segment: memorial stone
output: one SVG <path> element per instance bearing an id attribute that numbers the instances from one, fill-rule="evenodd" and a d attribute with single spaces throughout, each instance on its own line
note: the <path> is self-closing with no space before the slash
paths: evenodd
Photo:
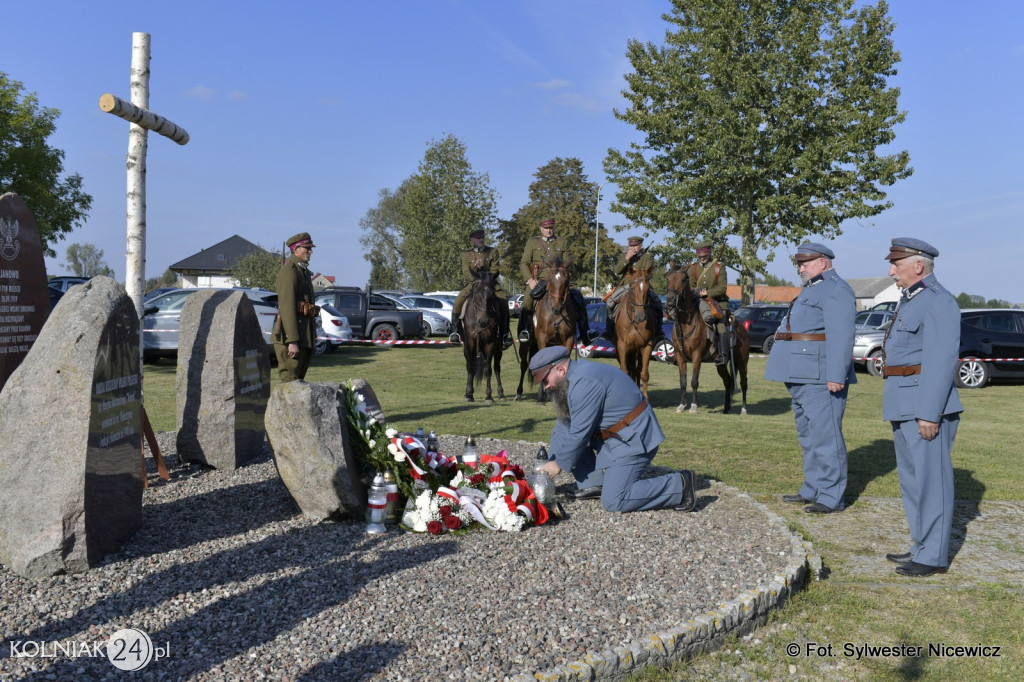
<path id="1" fill-rule="evenodd" d="M 31 212 L 19 195 L 12 193 L 0 195 L 0 389 L 24 359 L 47 319 L 50 309 L 44 258 L 38 227 Z"/>
<path id="2" fill-rule="evenodd" d="M 262 453 L 265 435 L 264 417 L 270 392 L 270 363 L 268 350 L 253 305 L 243 291 L 201 290 L 188 297 L 181 311 L 176 383 L 177 391 L 177 451 L 180 459 L 204 464 L 218 469 L 233 470 Z"/>
<path id="3" fill-rule="evenodd" d="M 267 434 L 272 447 L 279 476 L 304 515 L 319 520 L 342 517 L 361 518 L 366 506 L 366 487 L 362 477 L 361 464 L 355 457 L 349 442 L 345 387 L 336 383 L 311 383 L 297 381 L 280 384 L 275 388 L 268 404 L 266 419 Z"/>
<path id="4" fill-rule="evenodd" d="M 141 524 L 143 479 L 140 463 L 141 439 L 141 379 L 139 349 L 139 323 L 133 303 L 119 283 L 102 275 L 69 290 L 62 299 L 60 320 L 44 326 L 31 350 L 0 392 L 0 537 L 0 562 L 18 574 L 33 578 L 83 571 L 131 537 Z"/>

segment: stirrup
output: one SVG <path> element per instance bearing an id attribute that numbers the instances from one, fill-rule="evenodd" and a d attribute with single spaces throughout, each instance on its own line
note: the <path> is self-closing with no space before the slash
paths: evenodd
<path id="1" fill-rule="evenodd" d="M 461 339 L 460 335 L 456 332 L 452 332 L 449 337 L 449 343 L 461 343 Z"/>
<path id="2" fill-rule="evenodd" d="M 510 332 L 506 332 L 502 338 L 503 349 L 507 349 L 513 345 L 514 341 L 512 336 Z"/>
<path id="3" fill-rule="evenodd" d="M 528 343 L 530 340 L 530 332 L 527 330 L 522 330 L 518 335 L 518 339 L 520 343 Z"/>

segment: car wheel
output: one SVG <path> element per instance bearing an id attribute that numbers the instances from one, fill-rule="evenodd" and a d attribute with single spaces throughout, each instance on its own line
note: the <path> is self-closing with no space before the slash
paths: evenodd
<path id="1" fill-rule="evenodd" d="M 655 356 L 659 361 L 668 363 L 674 361 L 674 355 L 675 351 L 673 343 L 667 339 L 663 339 L 656 344 L 654 350 Z"/>
<path id="2" fill-rule="evenodd" d="M 432 334 L 432 330 L 430 324 L 424 320 L 421 324 L 420 332 L 420 336 L 425 339 L 429 338 Z"/>
<path id="3" fill-rule="evenodd" d="M 868 355 L 866 362 L 866 369 L 869 374 L 877 377 L 882 375 L 882 371 L 884 367 L 884 357 L 882 349 L 876 349 Z"/>
<path id="4" fill-rule="evenodd" d="M 970 357 L 959 362 L 957 366 L 957 370 L 955 378 L 956 385 L 961 388 L 982 388 L 988 383 L 990 376 L 990 372 L 986 362 L 978 358 Z"/>
<path id="5" fill-rule="evenodd" d="M 762 352 L 766 355 L 770 355 L 771 349 L 775 342 L 775 338 L 774 334 L 765 338 L 762 344 Z"/>
<path id="6" fill-rule="evenodd" d="M 375 341 L 391 341 L 398 340 L 399 336 L 395 326 L 387 323 L 382 323 L 373 328 L 372 339 Z"/>
<path id="7" fill-rule="evenodd" d="M 331 345 L 329 341 L 325 340 L 319 340 L 315 342 L 314 349 L 314 355 L 319 356 L 325 354 L 328 350 L 330 345 Z"/>

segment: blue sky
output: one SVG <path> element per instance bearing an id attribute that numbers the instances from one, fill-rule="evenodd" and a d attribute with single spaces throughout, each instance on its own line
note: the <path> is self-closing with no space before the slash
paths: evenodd
<path id="1" fill-rule="evenodd" d="M 271 250 L 293 233 L 308 229 L 318 244 L 312 266 L 346 284 L 364 285 L 370 272 L 358 242 L 360 220 L 377 202 L 380 188 L 394 188 L 415 171 L 430 141 L 452 133 L 465 143 L 475 171 L 488 173 L 499 197 L 499 217 L 508 218 L 525 203 L 534 172 L 554 157 L 578 157 L 592 182 L 605 182 L 601 164 L 608 147 L 625 148 L 637 133 L 611 114 L 623 106 L 626 39 L 662 42 L 669 0 L 342 1 L 125 3 L 104 0 L 32 2 L 6 0 L 0 5 L 6 31 L 0 45 L 0 69 L 62 113 L 51 144 L 66 151 L 65 170 L 80 173 L 95 201 L 87 223 L 57 247 L 58 257 L 47 261 L 50 274 L 63 274 L 63 247 L 72 242 L 97 244 L 120 279 L 124 277 L 125 175 L 128 124 L 99 110 L 97 100 L 106 91 L 128 100 L 132 32 L 149 32 L 152 45 L 150 109 L 187 128 L 192 140 L 184 147 L 150 133 L 148 161 L 147 277 L 159 276 L 169 265 L 236 233 Z M 1024 106 L 1024 4 L 1018 0 L 985 0 L 967 5 L 958 0 L 894 0 L 890 7 L 902 60 L 896 80 L 908 118 L 897 130 L 896 148 L 909 150 L 915 173 L 889 190 L 895 208 L 874 219 L 844 226 L 844 235 L 833 242 L 838 273 L 847 278 L 885 276 L 888 240 L 896 236 L 923 237 L 941 250 L 936 273 L 949 290 L 1024 303 L 1019 267 L 1024 223 Z M 790 247 L 777 253 L 768 271 L 796 282 Z M 625 226 L 625 218 L 607 211 L 615 186 L 606 186 L 601 204 L 602 223 Z"/>

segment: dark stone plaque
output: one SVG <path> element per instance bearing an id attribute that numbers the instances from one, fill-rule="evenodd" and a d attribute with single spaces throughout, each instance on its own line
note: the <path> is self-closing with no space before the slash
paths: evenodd
<path id="1" fill-rule="evenodd" d="M 30 210 L 17 194 L 9 193 L 0 196 L 0 389 L 24 359 L 43 326 L 49 314 L 49 300 L 45 267 L 38 227 Z"/>

